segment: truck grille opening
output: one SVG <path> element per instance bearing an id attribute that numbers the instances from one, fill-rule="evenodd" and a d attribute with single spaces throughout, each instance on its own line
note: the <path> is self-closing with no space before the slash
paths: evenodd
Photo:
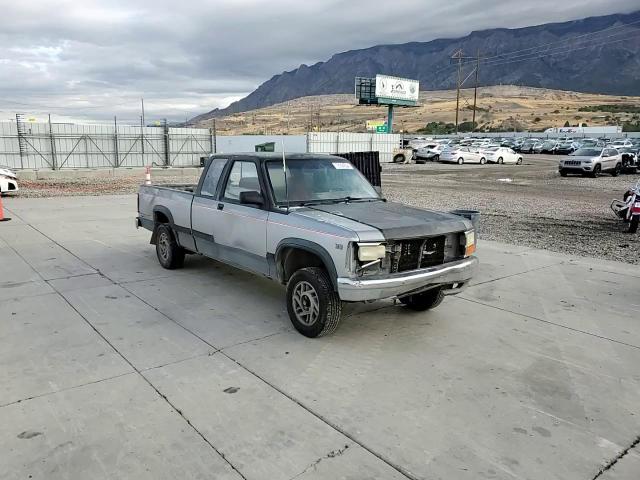
<path id="1" fill-rule="evenodd" d="M 430 267 L 443 264 L 445 259 L 445 247 L 446 237 L 444 235 L 434 237 L 402 240 L 395 242 L 391 260 L 391 272 L 393 273 Z"/>

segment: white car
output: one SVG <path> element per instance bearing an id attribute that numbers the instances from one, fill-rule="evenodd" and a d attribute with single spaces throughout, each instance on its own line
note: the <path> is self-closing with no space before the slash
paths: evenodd
<path id="1" fill-rule="evenodd" d="M 18 192 L 18 187 L 17 178 L 16 174 L 7 167 L 0 166 L 0 195 L 9 192 Z"/>
<path id="2" fill-rule="evenodd" d="M 625 140 L 616 140 L 612 142 L 609 146 L 609 147 L 618 149 L 623 148 L 631 148 L 633 147 L 633 143 L 629 140 L 627 139 L 623 139 Z"/>
<path id="3" fill-rule="evenodd" d="M 602 173 L 609 173 L 613 176 L 618 176 L 622 170 L 622 156 L 616 149 L 609 147 L 583 147 L 578 150 L 559 162 L 558 168 L 560 175 L 564 177 L 570 173 L 574 173 L 596 177 Z"/>
<path id="4" fill-rule="evenodd" d="M 445 149 L 440 153 L 439 160 L 442 162 L 452 162 L 461 165 L 465 163 L 474 163 L 485 164 L 487 160 L 482 151 L 476 148 L 460 146 L 452 149 Z"/>
<path id="5" fill-rule="evenodd" d="M 483 150 L 483 154 L 484 153 L 488 162 L 500 164 L 515 164 L 520 165 L 522 162 L 522 156 L 517 153 L 512 149 L 507 147 L 491 147 Z"/>

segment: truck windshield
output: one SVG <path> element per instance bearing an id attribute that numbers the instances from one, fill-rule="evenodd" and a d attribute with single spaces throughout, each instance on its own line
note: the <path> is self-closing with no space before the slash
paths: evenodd
<path id="1" fill-rule="evenodd" d="M 283 205 L 287 203 L 287 191 L 289 204 L 295 204 L 322 203 L 332 201 L 367 200 L 380 200 L 379 196 L 375 189 L 357 169 L 347 160 L 342 160 L 334 158 L 314 158 L 310 159 L 296 159 L 286 160 L 287 173 L 286 178 L 287 182 L 286 189 L 282 161 L 267 161 L 267 169 L 275 200 L 278 205 Z"/>

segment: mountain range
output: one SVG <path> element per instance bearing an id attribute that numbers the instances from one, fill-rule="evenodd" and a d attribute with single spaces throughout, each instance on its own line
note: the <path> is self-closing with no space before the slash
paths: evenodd
<path id="1" fill-rule="evenodd" d="M 377 46 L 335 54 L 329 60 L 308 66 L 304 64 L 294 70 L 275 75 L 247 96 L 223 109 L 215 109 L 192 119 L 189 123 L 265 107 L 303 96 L 354 92 L 355 76 L 374 77 L 377 73 L 419 79 L 421 90 L 438 90 L 456 88 L 456 65 L 451 62 L 451 55 L 461 48 L 465 56 L 473 57 L 480 51 L 479 86 L 507 84 L 617 95 L 640 95 L 640 10 L 629 14 L 616 14 L 514 29 L 499 28 L 473 32 L 460 38 Z M 475 60 L 469 59 L 463 67 L 467 73 L 472 70 Z"/>

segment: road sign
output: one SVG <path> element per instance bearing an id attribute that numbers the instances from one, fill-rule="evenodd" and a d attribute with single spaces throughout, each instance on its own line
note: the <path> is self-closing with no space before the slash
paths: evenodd
<path id="1" fill-rule="evenodd" d="M 384 125 L 376 126 L 376 133 L 387 133 L 387 126 L 385 123 Z"/>
<path id="2" fill-rule="evenodd" d="M 367 120 L 366 123 L 366 129 L 369 130 L 375 131 L 378 127 L 386 125 L 386 121 L 384 120 Z"/>

